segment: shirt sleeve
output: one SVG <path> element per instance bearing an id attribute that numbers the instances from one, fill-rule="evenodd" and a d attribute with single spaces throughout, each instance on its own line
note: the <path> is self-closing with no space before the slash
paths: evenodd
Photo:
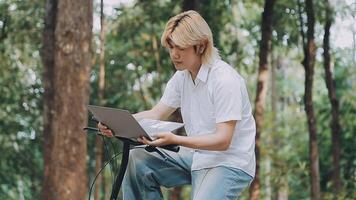
<path id="1" fill-rule="evenodd" d="M 181 78 L 181 74 L 177 71 L 173 76 L 168 82 L 165 89 L 162 98 L 161 96 L 160 102 L 166 105 L 171 107 L 176 108 L 180 107 L 181 101 L 181 91 L 180 87 L 179 87 L 182 83 L 180 79 Z"/>
<path id="2" fill-rule="evenodd" d="M 216 121 L 216 123 L 219 123 L 234 120 L 242 120 L 242 92 L 241 81 L 237 78 L 231 75 L 218 80 L 213 88 L 214 109 Z"/>

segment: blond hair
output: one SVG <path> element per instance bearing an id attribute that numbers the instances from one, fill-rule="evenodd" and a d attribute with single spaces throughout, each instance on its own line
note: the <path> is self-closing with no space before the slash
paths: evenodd
<path id="1" fill-rule="evenodd" d="M 214 58 L 219 58 L 218 50 L 214 47 L 213 42 L 213 38 L 211 30 L 207 23 L 200 14 L 192 10 L 190 10 L 179 14 L 169 19 L 167 23 L 164 31 L 161 38 L 161 44 L 166 48 L 168 48 L 170 44 L 169 43 L 171 40 L 174 44 L 186 49 L 189 46 L 194 46 L 202 44 L 206 44 L 204 51 L 202 54 L 202 63 L 204 64 L 211 63 Z"/>

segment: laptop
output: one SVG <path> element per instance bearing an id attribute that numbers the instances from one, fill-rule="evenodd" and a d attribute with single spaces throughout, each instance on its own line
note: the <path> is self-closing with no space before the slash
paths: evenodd
<path id="1" fill-rule="evenodd" d="M 138 138 L 143 136 L 151 140 L 155 140 L 155 134 L 159 132 L 164 132 L 168 131 L 172 132 L 184 126 L 184 124 L 182 123 L 173 122 L 157 120 L 148 119 L 144 119 L 137 121 L 132 115 L 129 111 L 125 110 L 106 107 L 97 106 L 93 105 L 88 105 L 87 108 L 93 115 L 97 120 L 104 124 L 113 131 L 114 136 L 127 138 L 136 140 Z"/>

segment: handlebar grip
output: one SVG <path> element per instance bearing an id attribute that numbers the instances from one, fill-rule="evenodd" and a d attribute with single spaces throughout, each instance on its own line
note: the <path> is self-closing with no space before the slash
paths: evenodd
<path id="1" fill-rule="evenodd" d="M 99 123 L 99 120 L 97 119 L 93 116 L 92 115 L 91 120 L 97 123 Z"/>
<path id="2" fill-rule="evenodd" d="M 170 151 L 176 152 L 179 152 L 180 148 L 180 146 L 176 145 L 165 145 L 167 146 L 163 146 L 159 147 Z"/>

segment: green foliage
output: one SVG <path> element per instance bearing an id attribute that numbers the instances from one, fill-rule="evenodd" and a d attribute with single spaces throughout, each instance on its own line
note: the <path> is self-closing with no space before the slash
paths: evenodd
<path id="1" fill-rule="evenodd" d="M 1 154 L 0 167 L 0 199 L 39 199 L 43 174 L 42 141 L 42 100 L 43 88 L 41 80 L 42 69 L 40 56 L 44 11 L 44 2 L 35 0 L 28 1 L 0 0 L 0 150 Z M 268 186 L 274 200 L 280 188 L 287 182 L 289 199 L 309 199 L 309 168 L 308 133 L 303 105 L 304 85 L 304 70 L 301 64 L 302 52 L 297 0 L 292 1 L 282 0 L 276 2 L 273 23 L 273 39 L 272 62 L 277 68 L 276 86 L 277 100 L 275 114 L 271 109 L 270 88 L 266 104 L 265 124 L 261 138 L 261 193 L 263 198 L 268 197 Z M 119 6 L 114 15 L 106 17 L 105 65 L 106 71 L 105 106 L 127 109 L 134 113 L 150 108 L 159 101 L 166 83 L 174 72 L 168 53 L 160 44 L 160 36 L 168 19 L 181 11 L 182 1 L 158 0 L 148 1 L 138 0 L 131 6 Z M 261 38 L 261 15 L 263 11 L 263 1 L 211 0 L 213 1 L 199 1 L 197 8 L 211 27 L 214 35 L 214 42 L 220 51 L 222 58 L 235 67 L 246 79 L 250 94 L 252 105 L 255 97 L 259 42 Z M 355 117 L 356 109 L 354 60 L 352 56 L 352 49 L 333 49 L 334 76 L 340 105 L 342 133 L 341 169 L 343 186 L 339 199 L 355 199 L 356 149 L 355 140 L 356 126 Z M 331 158 L 330 106 L 325 85 L 321 56 L 318 49 L 318 55 L 313 94 L 318 130 L 321 177 L 321 187 L 324 200 L 333 198 L 330 175 L 333 164 Z M 91 76 L 91 85 L 90 104 L 99 104 L 98 95 L 99 57 L 98 45 L 100 36 L 95 32 L 93 51 L 95 60 Z M 324 5 L 319 1 L 315 3 L 317 20 L 316 40 L 319 47 L 323 36 Z M 88 140 L 89 170 L 90 181 L 93 177 L 95 164 L 94 156 L 95 135 L 90 135 Z M 335 16 L 347 16 L 352 14 L 351 9 L 338 3 L 335 7 Z M 121 149 L 121 145 L 113 140 L 107 140 L 109 151 L 105 160 Z M 113 180 L 109 168 L 105 172 L 107 184 L 111 184 Z M 190 187 L 183 187 L 183 199 L 189 199 Z M 247 199 L 249 191 L 245 190 L 241 199 Z M 114 163 L 113 170 L 117 169 L 119 163 Z M 167 197 L 169 190 L 164 190 Z M 158 46 L 154 47 L 155 40 Z"/>
<path id="2" fill-rule="evenodd" d="M 129 109 L 133 112 L 149 108 L 158 101 L 162 92 L 161 84 L 167 81 L 174 71 L 169 59 L 168 54 L 165 49 L 158 47 L 157 52 L 160 56 L 159 65 L 162 66 L 159 72 L 157 62 L 154 56 L 154 51 L 152 42 L 154 37 L 160 47 L 160 35 L 163 30 L 165 23 L 164 21 L 169 18 L 171 13 L 167 12 L 160 12 L 160 10 L 174 10 L 176 5 L 172 3 L 163 3 L 159 1 L 148 3 L 144 1 L 137 3 L 134 7 L 130 8 L 123 7 L 117 10 L 117 16 L 112 16 L 113 19 L 108 20 L 108 28 L 105 45 L 106 51 L 106 70 L 109 74 L 106 79 L 105 93 L 106 101 L 106 105 L 116 107 Z M 96 70 L 93 73 L 93 84 L 92 97 L 97 94 L 97 86 L 98 74 Z M 148 14 L 157 12 L 158 16 Z M 95 68 L 98 69 L 98 64 Z"/>
<path id="3" fill-rule="evenodd" d="M 41 188 L 42 167 L 43 163 L 41 143 L 42 119 L 41 112 L 42 108 L 41 103 L 41 98 L 43 91 L 40 80 L 41 68 L 41 61 L 39 53 L 40 48 L 43 10 L 43 1 L 0 1 L 0 100 L 0 150 L 1 154 L 0 167 L 0 199 L 38 199 Z"/>

